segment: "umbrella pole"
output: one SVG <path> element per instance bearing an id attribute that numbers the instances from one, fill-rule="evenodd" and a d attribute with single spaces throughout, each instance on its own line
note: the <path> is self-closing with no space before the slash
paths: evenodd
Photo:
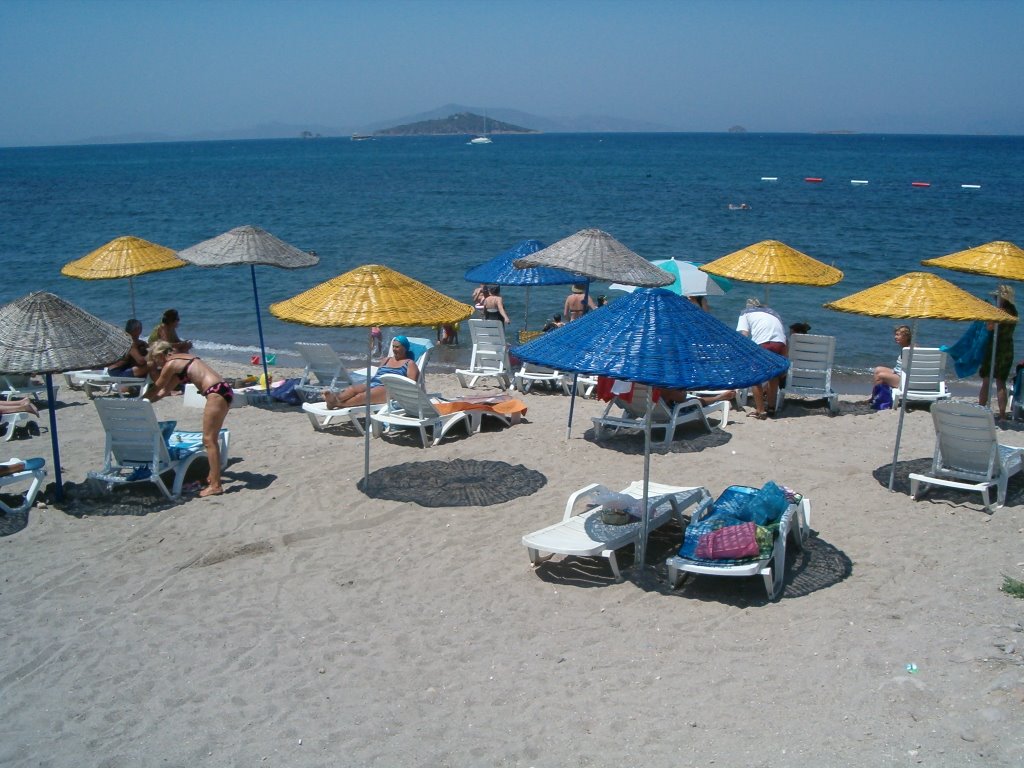
<path id="1" fill-rule="evenodd" d="M 904 386 L 903 396 L 901 398 L 900 412 L 893 457 L 888 487 L 890 491 L 894 491 L 894 481 L 906 408 L 907 398 L 907 387 Z M 912 365 L 914 354 L 917 321 L 914 320 L 911 336 L 910 354 L 908 356 L 908 365 L 905 374 L 905 380 L 909 384 Z"/>
<path id="2" fill-rule="evenodd" d="M 570 439 L 577 388 L 577 383 L 578 373 L 574 373 L 571 391 L 570 402 L 566 435 L 566 440 Z M 588 279 L 585 284 L 583 299 L 583 315 L 588 312 L 590 279 Z"/>
<path id="3" fill-rule="evenodd" d="M 370 369 L 372 365 L 373 341 L 372 328 L 368 330 L 368 344 L 367 349 L 366 370 L 365 415 L 364 444 L 364 493 L 369 496 L 369 465 L 370 443 L 371 419 L 371 394 Z"/>
<path id="4" fill-rule="evenodd" d="M 255 264 L 250 264 L 252 282 L 260 347 L 261 359 L 264 374 L 265 392 L 269 394 L 270 382 L 270 378 L 268 370 L 264 340 L 258 296 L 255 268 Z"/>
<path id="5" fill-rule="evenodd" d="M 525 298 L 524 307 L 524 325 L 523 329 L 528 330 L 529 302 L 530 286 L 526 286 Z"/>
<path id="6" fill-rule="evenodd" d="M 641 513 L 641 536 L 636 548 L 636 564 L 640 574 L 645 566 L 649 519 L 648 501 L 649 495 L 649 477 L 651 446 L 651 425 L 653 409 L 653 387 L 646 405 L 644 432 L 644 458 L 642 504 Z"/>
<path id="7" fill-rule="evenodd" d="M 134 289 L 133 276 L 129 276 L 130 293 L 131 303 L 131 318 L 137 319 L 135 295 Z"/>
<path id="8" fill-rule="evenodd" d="M 55 500 L 60 502 L 64 499 L 60 457 L 57 432 L 55 409 L 55 395 L 52 380 L 52 374 L 47 373 L 45 377 L 47 392 L 52 453 L 55 476 Z"/>

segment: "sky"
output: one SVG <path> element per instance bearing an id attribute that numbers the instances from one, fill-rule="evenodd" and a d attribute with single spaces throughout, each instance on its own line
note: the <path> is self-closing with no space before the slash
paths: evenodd
<path id="1" fill-rule="evenodd" d="M 269 122 L 348 128 L 405 117 L 455 102 L 487 109 L 514 109 L 551 118 L 601 115 L 645 121 L 681 131 L 724 131 L 737 124 L 758 132 L 846 130 L 877 133 L 1024 134 L 1024 64 L 1019 37 L 1024 27 L 1024 2 L 1017 0 L 543 0 L 0 0 L 0 146 L 62 144 L 90 137 L 147 133 L 182 136 L 247 128 Z"/>

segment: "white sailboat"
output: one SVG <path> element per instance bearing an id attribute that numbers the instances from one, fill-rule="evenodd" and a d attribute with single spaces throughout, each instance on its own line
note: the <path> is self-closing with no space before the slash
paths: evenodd
<path id="1" fill-rule="evenodd" d="M 483 135 L 475 137 L 466 143 L 475 145 L 492 144 L 492 140 L 487 135 L 487 116 L 485 113 L 484 118 L 484 128 Z"/>

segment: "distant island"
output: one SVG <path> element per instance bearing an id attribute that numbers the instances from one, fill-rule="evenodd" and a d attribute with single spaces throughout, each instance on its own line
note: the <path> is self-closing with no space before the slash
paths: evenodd
<path id="1" fill-rule="evenodd" d="M 540 131 L 492 119 L 469 112 L 460 112 L 444 118 L 426 120 L 373 131 L 373 136 L 429 136 L 507 134 L 536 134 Z"/>

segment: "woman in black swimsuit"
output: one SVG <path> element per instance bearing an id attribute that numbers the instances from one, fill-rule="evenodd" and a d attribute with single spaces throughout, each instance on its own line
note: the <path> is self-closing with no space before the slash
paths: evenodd
<path id="1" fill-rule="evenodd" d="M 232 389 L 217 372 L 195 355 L 173 352 L 170 342 L 156 341 L 150 348 L 148 358 L 154 370 L 159 370 L 159 374 L 144 395 L 144 399 L 153 402 L 174 393 L 181 384 L 192 383 L 206 398 L 203 416 L 203 442 L 209 462 L 208 485 L 199 493 L 201 497 L 217 495 L 223 492 L 221 480 L 221 463 L 219 433 L 222 427 L 233 397 Z"/>
<path id="2" fill-rule="evenodd" d="M 504 324 L 508 324 L 510 321 L 506 313 L 500 293 L 500 286 L 492 286 L 488 288 L 488 295 L 483 299 L 484 319 L 489 320 L 502 320 Z"/>

